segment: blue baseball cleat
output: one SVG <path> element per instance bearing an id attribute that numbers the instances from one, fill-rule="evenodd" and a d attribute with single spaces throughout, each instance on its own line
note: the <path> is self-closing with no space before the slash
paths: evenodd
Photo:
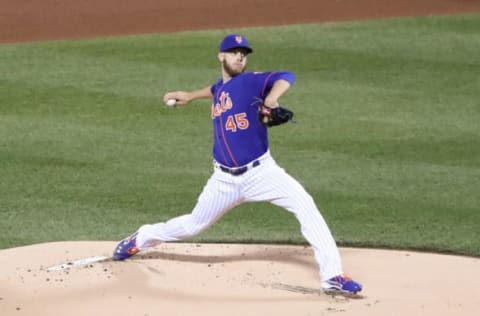
<path id="1" fill-rule="evenodd" d="M 362 285 L 348 277 L 349 276 L 340 275 L 323 282 L 322 285 L 323 291 L 328 294 L 338 294 L 336 293 L 343 294 L 356 294 L 362 290 Z"/>
<path id="2" fill-rule="evenodd" d="M 135 233 L 128 237 L 122 240 L 116 247 L 113 254 L 113 258 L 116 260 L 124 260 L 138 253 L 140 250 L 136 245 L 136 238 L 139 232 L 135 232 Z"/>

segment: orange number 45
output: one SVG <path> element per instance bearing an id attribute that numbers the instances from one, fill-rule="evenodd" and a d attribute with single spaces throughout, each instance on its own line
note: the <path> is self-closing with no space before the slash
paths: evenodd
<path id="1" fill-rule="evenodd" d="M 236 114 L 234 116 L 230 115 L 228 117 L 225 126 L 226 130 L 234 132 L 238 131 L 237 130 L 237 128 L 241 130 L 247 129 L 249 126 L 249 122 L 247 118 L 246 119 L 247 114 L 244 112 Z"/>

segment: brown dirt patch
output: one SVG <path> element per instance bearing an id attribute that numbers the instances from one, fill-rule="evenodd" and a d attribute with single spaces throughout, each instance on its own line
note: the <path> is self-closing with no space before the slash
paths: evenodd
<path id="1" fill-rule="evenodd" d="M 305 0 L 253 0 L 235 1 L 213 0 L 193 0 L 171 1 L 145 0 L 138 1 L 130 0 L 41 0 L 0 0 L 0 42 L 15 42 L 130 34 L 169 32 L 188 30 L 230 28 L 245 26 L 277 25 L 297 23 L 311 23 L 325 21 L 352 20 L 405 16 L 480 12 L 480 1 L 474 0 Z"/>

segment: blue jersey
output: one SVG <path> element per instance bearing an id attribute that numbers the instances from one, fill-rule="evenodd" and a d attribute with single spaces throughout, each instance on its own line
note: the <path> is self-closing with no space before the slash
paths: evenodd
<path id="1" fill-rule="evenodd" d="M 290 72 L 248 72 L 237 75 L 224 84 L 222 78 L 210 88 L 213 96 L 211 113 L 214 137 L 213 148 L 213 156 L 216 161 L 223 165 L 230 167 L 238 167 L 249 163 L 264 154 L 268 149 L 268 140 L 267 129 L 260 121 L 258 117 L 258 109 L 276 81 L 282 79 L 292 84 L 295 80 L 294 74 Z"/>

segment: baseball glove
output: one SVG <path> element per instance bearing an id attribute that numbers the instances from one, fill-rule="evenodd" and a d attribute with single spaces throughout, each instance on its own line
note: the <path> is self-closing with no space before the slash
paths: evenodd
<path id="1" fill-rule="evenodd" d="M 270 127 L 280 125 L 292 120 L 294 115 L 294 113 L 282 106 L 279 106 L 275 108 L 270 108 L 262 104 L 259 108 L 259 119 L 265 126 Z"/>

